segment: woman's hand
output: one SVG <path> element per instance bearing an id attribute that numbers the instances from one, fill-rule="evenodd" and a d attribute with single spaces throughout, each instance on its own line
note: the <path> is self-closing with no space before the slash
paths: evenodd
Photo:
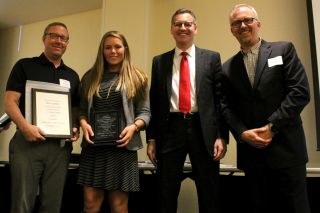
<path id="1" fill-rule="evenodd" d="M 93 137 L 94 135 L 94 133 L 92 129 L 90 124 L 87 123 L 86 119 L 82 118 L 80 118 L 80 125 L 83 132 L 83 134 L 87 142 L 91 144 L 95 144 L 94 143 L 91 139 L 90 141 L 90 137 Z"/>
<path id="2" fill-rule="evenodd" d="M 120 137 L 120 139 L 116 141 L 117 145 L 117 147 L 125 147 L 130 141 L 137 130 L 137 126 L 134 124 L 130 124 L 132 125 L 127 126 L 121 133 L 119 137 Z"/>

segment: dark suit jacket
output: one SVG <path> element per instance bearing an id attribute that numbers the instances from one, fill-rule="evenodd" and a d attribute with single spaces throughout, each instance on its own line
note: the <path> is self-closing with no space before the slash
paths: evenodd
<path id="1" fill-rule="evenodd" d="M 196 74 L 195 78 L 196 84 L 196 96 L 200 119 L 203 138 L 209 154 L 212 155 L 213 146 L 217 137 L 228 139 L 228 132 L 227 127 L 220 124 L 218 113 L 219 113 L 220 101 L 221 72 L 221 62 L 219 53 L 195 47 Z M 156 139 L 157 151 L 162 152 L 168 152 L 175 148 L 175 144 L 170 143 L 165 140 L 165 135 L 168 130 L 168 125 L 170 109 L 170 102 L 172 87 L 172 73 L 173 67 L 174 49 L 170 51 L 153 58 L 152 71 L 152 76 L 150 93 L 151 120 L 147 132 L 147 139 Z"/>
<path id="2" fill-rule="evenodd" d="M 224 63 L 223 67 L 222 84 L 222 115 L 238 143 L 237 144 L 237 153 L 238 167 L 242 169 L 247 168 L 253 168 L 263 162 L 273 168 L 280 168 L 287 167 L 307 162 L 308 158 L 306 149 L 305 138 L 300 113 L 310 100 L 309 87 L 307 77 L 304 68 L 299 59 L 292 43 L 286 42 L 274 42 L 272 43 L 262 40 L 256 68 L 256 72 L 253 87 L 251 87 L 246 71 L 241 51 Z M 241 142 L 240 138 L 240 134 L 246 130 L 261 127 L 271 122 L 278 128 L 280 132 L 274 136 L 271 144 L 264 149 L 257 149 L 252 147 L 246 143 Z M 283 63 L 278 59 L 282 59 Z"/>

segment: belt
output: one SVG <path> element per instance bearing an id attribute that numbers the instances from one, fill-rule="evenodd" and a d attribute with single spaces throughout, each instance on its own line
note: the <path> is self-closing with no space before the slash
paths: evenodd
<path id="1" fill-rule="evenodd" d="M 199 117 L 199 113 L 197 112 L 192 112 L 184 114 L 185 113 L 179 112 L 171 112 L 170 115 L 170 117 L 181 118 L 187 120 L 191 120 L 191 119 Z"/>

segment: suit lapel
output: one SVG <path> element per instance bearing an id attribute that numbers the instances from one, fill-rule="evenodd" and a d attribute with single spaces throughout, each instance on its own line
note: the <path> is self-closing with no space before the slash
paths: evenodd
<path id="1" fill-rule="evenodd" d="M 252 91 L 252 87 L 249 79 L 245 65 L 243 59 L 243 55 L 240 50 L 235 57 L 235 62 L 234 66 L 235 68 L 234 72 L 234 76 L 236 76 L 237 81 L 241 83 L 247 90 Z"/>
<path id="2" fill-rule="evenodd" d="M 165 65 L 164 63 L 164 68 L 166 79 L 166 84 L 168 99 L 168 100 L 170 104 L 170 100 L 172 91 L 172 78 L 173 64 L 173 60 L 175 51 L 173 48 L 173 50 L 168 53 L 170 54 L 167 54 L 165 60 L 164 58 Z"/>
<path id="3" fill-rule="evenodd" d="M 202 57 L 203 52 L 199 48 L 195 47 L 195 79 L 196 86 L 195 84 L 196 90 L 195 88 L 196 97 L 198 97 L 198 94 L 200 86 L 201 81 L 202 73 L 204 69 L 203 67 L 204 63 L 204 57 Z"/>
<path id="4" fill-rule="evenodd" d="M 256 71 L 255 76 L 253 88 L 254 89 L 256 88 L 260 80 L 262 74 L 265 69 L 266 64 L 269 56 L 271 54 L 271 50 L 268 45 L 263 39 L 260 47 L 258 59 L 256 67 Z"/>

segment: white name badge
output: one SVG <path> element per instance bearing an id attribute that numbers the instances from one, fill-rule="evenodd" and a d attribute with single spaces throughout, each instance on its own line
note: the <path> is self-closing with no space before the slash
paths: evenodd
<path id="1" fill-rule="evenodd" d="M 283 63 L 282 56 L 278 56 L 273 58 L 268 59 L 268 67 L 272 67 L 278 65 L 282 65 Z"/>
<path id="2" fill-rule="evenodd" d="M 60 83 L 60 86 L 65 87 L 70 89 L 70 82 L 67 80 L 63 79 L 59 79 Z"/>

